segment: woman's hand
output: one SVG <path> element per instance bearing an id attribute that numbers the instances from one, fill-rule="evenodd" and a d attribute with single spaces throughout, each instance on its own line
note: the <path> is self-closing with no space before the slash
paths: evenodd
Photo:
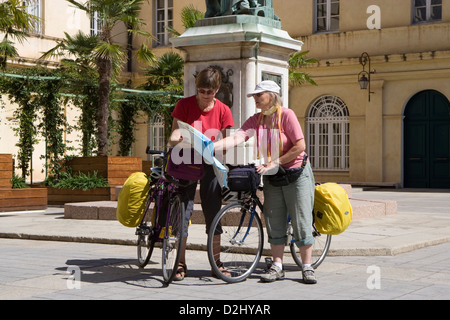
<path id="1" fill-rule="evenodd" d="M 257 166 L 257 172 L 262 175 L 273 175 L 277 173 L 278 171 L 279 164 L 277 162 L 269 161 L 271 162 L 261 165 Z"/>

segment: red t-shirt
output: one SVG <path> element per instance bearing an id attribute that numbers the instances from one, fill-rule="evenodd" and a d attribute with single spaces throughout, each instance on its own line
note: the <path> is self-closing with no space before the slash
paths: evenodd
<path id="1" fill-rule="evenodd" d="M 196 97 L 195 95 L 190 97 L 184 98 L 178 101 L 174 110 L 171 115 L 176 118 L 192 126 L 196 129 L 200 131 L 213 141 L 215 141 L 217 136 L 220 134 L 220 130 L 230 127 L 234 127 L 234 123 L 230 108 L 226 105 L 217 99 L 216 100 L 213 108 L 207 112 L 201 111 L 197 103 Z"/>

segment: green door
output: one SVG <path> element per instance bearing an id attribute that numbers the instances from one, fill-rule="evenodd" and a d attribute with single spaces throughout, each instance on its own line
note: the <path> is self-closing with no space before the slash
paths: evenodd
<path id="1" fill-rule="evenodd" d="M 405 110 L 404 127 L 404 186 L 408 188 L 450 188 L 450 102 L 445 96 L 438 92 L 433 90 L 426 90 L 415 95 L 408 103 Z"/>

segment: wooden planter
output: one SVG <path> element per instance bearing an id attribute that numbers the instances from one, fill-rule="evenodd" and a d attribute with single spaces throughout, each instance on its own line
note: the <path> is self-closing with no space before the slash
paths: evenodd
<path id="1" fill-rule="evenodd" d="M 0 188 L 10 188 L 12 187 L 11 178 L 12 180 L 13 166 L 12 155 L 10 154 L 0 154 Z"/>
<path id="2" fill-rule="evenodd" d="M 143 160 L 142 163 L 142 172 L 143 172 L 148 175 L 150 174 L 151 170 L 151 169 L 153 166 L 153 161 Z"/>
<path id="3" fill-rule="evenodd" d="M 50 187 L 46 189 L 48 189 L 48 205 L 63 205 L 66 203 L 82 202 L 101 201 L 111 201 L 116 200 L 116 187 L 100 187 L 92 189 L 85 191 L 81 190 L 63 189 L 58 189 Z"/>
<path id="4" fill-rule="evenodd" d="M 12 185 L 11 181 L 13 174 L 13 162 L 11 154 L 0 154 L 0 212 L 30 210 L 41 210 L 47 208 L 47 188 L 42 188 L 12 189 Z"/>
<path id="5" fill-rule="evenodd" d="M 26 189 L 0 189 L 0 212 L 10 211 L 33 210 L 42 210 L 47 208 L 47 188 L 28 188 Z"/>
<path id="6" fill-rule="evenodd" d="M 104 177 L 108 179 L 108 183 L 112 186 L 123 185 L 124 183 L 131 173 L 142 171 L 142 157 L 111 157 L 79 157 L 69 160 L 66 164 L 72 168 L 74 175 L 79 171 L 85 174 L 93 174 L 94 170 L 98 172 L 98 176 Z"/>

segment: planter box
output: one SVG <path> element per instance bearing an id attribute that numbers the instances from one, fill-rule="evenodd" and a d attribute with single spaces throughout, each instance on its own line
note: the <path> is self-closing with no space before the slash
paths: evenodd
<path id="1" fill-rule="evenodd" d="M 110 186 L 123 185 L 126 180 L 131 173 L 142 171 L 142 157 L 78 157 L 70 160 L 65 164 L 71 167 L 75 175 L 79 171 L 85 174 L 91 174 L 95 171 L 97 171 L 99 176 L 107 178 Z"/>
<path id="2" fill-rule="evenodd" d="M 0 154 L 0 188 L 11 188 L 12 186 L 11 180 L 13 175 L 13 166 L 12 155 L 10 154 Z"/>
<path id="3" fill-rule="evenodd" d="M 48 192 L 48 205 L 63 205 L 66 203 L 84 202 L 99 201 L 112 201 L 116 200 L 116 187 L 101 187 L 85 191 L 81 190 L 63 189 L 58 189 L 51 187 L 47 188 Z"/>
<path id="4" fill-rule="evenodd" d="M 47 208 L 47 188 L 28 188 L 26 189 L 0 189 L 0 212 L 10 211 L 33 210 L 42 210 Z"/>
<path id="5" fill-rule="evenodd" d="M 148 175 L 151 173 L 151 169 L 153 166 L 153 161 L 145 160 L 143 160 L 142 163 L 142 172 L 143 172 Z"/>

